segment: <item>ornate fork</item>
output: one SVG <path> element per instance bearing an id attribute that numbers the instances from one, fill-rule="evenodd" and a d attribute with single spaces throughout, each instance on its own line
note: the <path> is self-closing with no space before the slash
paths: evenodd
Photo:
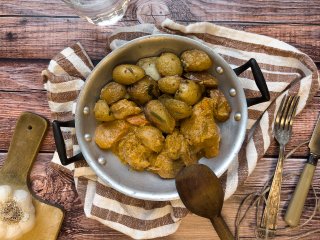
<path id="1" fill-rule="evenodd" d="M 274 135 L 280 146 L 280 150 L 278 160 L 271 187 L 269 193 L 266 206 L 264 210 L 261 224 L 259 233 L 260 237 L 267 237 L 265 236 L 274 237 L 277 225 L 277 218 L 280 202 L 280 197 L 282 177 L 283 166 L 284 158 L 285 146 L 288 142 L 291 136 L 292 130 L 292 125 L 299 99 L 299 96 L 285 96 L 282 100 L 281 104 L 278 111 L 274 124 Z"/>

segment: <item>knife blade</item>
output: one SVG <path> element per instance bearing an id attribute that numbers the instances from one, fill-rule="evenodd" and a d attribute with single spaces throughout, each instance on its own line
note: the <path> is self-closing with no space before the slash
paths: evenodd
<path id="1" fill-rule="evenodd" d="M 315 127 L 311 138 L 308 147 L 309 145 L 310 153 L 311 153 L 315 155 L 320 156 L 320 116 L 318 119 Z"/>
<path id="2" fill-rule="evenodd" d="M 313 177 L 318 160 L 320 157 L 320 116 L 319 116 L 311 138 L 308 146 L 310 150 L 310 153 L 307 161 L 301 174 L 293 195 L 288 206 L 285 216 L 285 221 L 289 226 L 294 227 L 298 225 L 300 220 L 303 209 L 309 190 Z"/>

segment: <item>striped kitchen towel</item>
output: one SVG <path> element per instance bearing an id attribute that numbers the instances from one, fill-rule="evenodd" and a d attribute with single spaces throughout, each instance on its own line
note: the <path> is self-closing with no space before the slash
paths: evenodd
<path id="1" fill-rule="evenodd" d="M 253 106 L 248 109 L 249 116 L 246 139 L 238 155 L 220 179 L 223 183 L 225 191 L 225 199 L 229 198 L 254 170 L 257 162 L 267 150 L 272 140 L 272 129 L 275 115 L 284 94 L 300 94 L 300 100 L 297 111 L 298 114 L 312 99 L 319 87 L 319 76 L 316 66 L 308 56 L 290 45 L 272 38 L 218 26 L 210 23 L 196 23 L 184 26 L 167 19 L 159 27 L 149 24 L 120 28 L 108 38 L 111 50 L 116 48 L 125 42 L 141 36 L 160 33 L 170 33 L 182 35 L 195 39 L 207 45 L 220 55 L 234 68 L 245 63 L 249 58 L 255 58 L 259 64 L 266 79 L 271 97 L 270 101 Z M 184 207 L 180 200 L 159 202 L 147 201 L 131 198 L 120 193 L 111 188 L 98 178 L 84 160 L 66 167 L 74 174 L 75 183 L 78 193 L 84 204 L 84 211 L 87 216 L 136 239 L 147 239 L 169 235 L 176 231 L 182 219 L 188 212 Z M 45 82 L 45 88 L 48 92 L 49 106 L 52 112 L 52 118 L 64 121 L 73 119 L 73 115 L 76 99 L 86 78 L 93 69 L 93 65 L 83 48 L 78 43 L 73 46 L 65 49 L 51 60 L 47 70 L 42 72 Z M 252 77 L 251 71 L 247 70 L 239 77 L 247 97 L 258 96 L 259 92 Z M 73 155 L 79 151 L 74 128 L 62 128 L 69 157 Z M 56 152 L 53 157 L 54 166 L 61 163 Z M 65 171 L 65 167 L 58 166 Z"/>

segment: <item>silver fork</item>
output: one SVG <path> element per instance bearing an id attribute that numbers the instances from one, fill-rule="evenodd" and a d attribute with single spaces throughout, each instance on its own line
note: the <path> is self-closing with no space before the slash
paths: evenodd
<path id="1" fill-rule="evenodd" d="M 280 150 L 277 165 L 272 182 L 268 197 L 266 206 L 264 210 L 261 224 L 259 233 L 260 237 L 274 237 L 277 225 L 277 218 L 280 202 L 280 197 L 282 177 L 283 165 L 285 154 L 285 146 L 288 142 L 291 136 L 293 119 L 295 115 L 296 110 L 299 100 L 299 96 L 285 96 L 282 100 L 281 104 L 278 111 L 274 124 L 274 135 L 280 146 Z"/>

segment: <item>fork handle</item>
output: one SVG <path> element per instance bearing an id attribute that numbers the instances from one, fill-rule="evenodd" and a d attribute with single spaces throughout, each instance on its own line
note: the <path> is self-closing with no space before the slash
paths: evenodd
<path id="1" fill-rule="evenodd" d="M 282 176 L 284 159 L 284 155 L 285 149 L 284 145 L 280 145 L 280 151 L 276 168 L 269 193 L 266 206 L 264 210 L 261 226 L 261 228 L 269 230 L 276 230 L 277 223 L 277 219 L 280 202 L 281 185 L 282 181 Z"/>

